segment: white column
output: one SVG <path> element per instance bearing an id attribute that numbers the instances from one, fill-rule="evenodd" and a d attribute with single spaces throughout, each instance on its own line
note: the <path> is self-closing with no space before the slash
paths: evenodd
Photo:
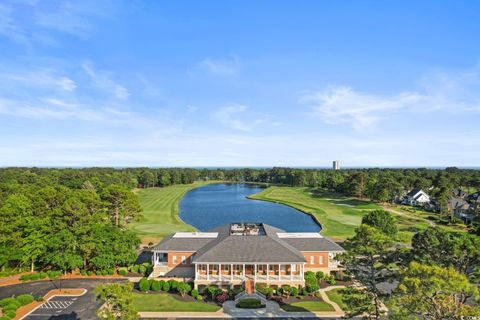
<path id="1" fill-rule="evenodd" d="M 269 264 L 267 264 L 267 269 L 266 276 L 267 282 L 269 279 Z"/>
<path id="2" fill-rule="evenodd" d="M 218 268 L 219 280 L 221 280 L 221 266 L 222 265 L 218 264 Z"/>
<path id="3" fill-rule="evenodd" d="M 230 267 L 230 276 L 232 282 L 233 280 L 233 264 L 231 264 Z"/>
<path id="4" fill-rule="evenodd" d="M 195 280 L 197 280 L 198 269 L 198 265 L 196 263 L 195 265 Z"/>
<path id="5" fill-rule="evenodd" d="M 304 262 L 301 266 L 302 267 L 301 270 L 301 275 L 303 281 L 304 279 L 304 264 L 305 266 Z"/>
<path id="6" fill-rule="evenodd" d="M 207 264 L 207 280 L 209 280 L 209 264 Z"/>
<path id="7" fill-rule="evenodd" d="M 257 278 L 257 264 L 254 264 L 254 279 L 256 282 Z"/>
<path id="8" fill-rule="evenodd" d="M 279 280 L 281 280 L 281 266 L 282 265 L 278 264 L 278 270 L 279 276 Z"/>
<path id="9" fill-rule="evenodd" d="M 293 278 L 293 273 L 292 272 L 293 268 L 293 264 L 291 264 L 290 267 L 290 279 L 292 282 Z"/>
<path id="10" fill-rule="evenodd" d="M 245 279 L 245 264 L 243 264 L 243 269 L 242 274 Z"/>

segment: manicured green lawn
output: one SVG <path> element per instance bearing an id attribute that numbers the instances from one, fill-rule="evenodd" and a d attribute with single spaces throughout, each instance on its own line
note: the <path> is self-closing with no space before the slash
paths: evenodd
<path id="1" fill-rule="evenodd" d="M 178 216 L 179 206 L 179 202 L 185 193 L 192 189 L 208 184 L 210 182 L 194 182 L 196 183 L 185 185 L 176 185 L 160 188 L 149 188 L 137 190 L 136 192 L 143 210 L 144 219 L 130 224 L 130 227 L 138 233 L 143 238 L 160 238 L 175 232 L 184 231 L 195 231 L 194 227 L 183 222 Z"/>
<path id="2" fill-rule="evenodd" d="M 322 225 L 322 234 L 331 238 L 337 241 L 342 241 L 349 237 L 353 236 L 355 228 L 361 224 L 362 217 L 372 210 L 383 209 L 380 205 L 369 201 L 365 201 L 329 192 L 321 192 L 313 191 L 309 188 L 293 187 L 282 187 L 274 186 L 268 188 L 261 192 L 251 196 L 251 198 L 281 203 L 315 215 Z M 432 219 L 432 214 L 422 213 L 418 215 L 409 213 L 405 215 L 400 215 L 392 212 L 398 223 L 400 233 L 399 238 L 399 242 L 409 243 L 414 233 L 428 228 L 430 224 L 427 219 Z"/>
<path id="3" fill-rule="evenodd" d="M 312 192 L 310 188 L 292 187 L 280 187 L 274 186 L 268 188 L 261 192 L 251 196 L 251 198 L 281 203 L 315 215 L 322 225 L 322 234 L 336 240 L 343 240 L 353 235 L 356 227 L 360 225 L 362 217 L 369 211 L 382 208 L 376 204 L 366 201 L 362 201 L 354 198 L 341 196 L 333 193 L 324 193 Z"/>
<path id="4" fill-rule="evenodd" d="M 298 312 L 319 311 L 335 311 L 333 307 L 329 304 L 324 301 L 298 301 L 300 302 L 296 302 L 289 304 L 285 304 L 281 306 L 282 309 L 289 312 Z"/>
<path id="5" fill-rule="evenodd" d="M 341 291 L 343 289 L 337 288 L 339 289 L 335 289 L 327 291 L 326 292 L 326 293 L 330 300 L 338 304 L 339 306 L 342 310 L 347 311 L 348 309 L 344 302 L 343 303 Z"/>
<path id="6" fill-rule="evenodd" d="M 134 296 L 134 304 L 138 311 L 145 312 L 151 311 L 176 312 L 213 312 L 217 311 L 221 308 L 217 305 L 209 304 L 204 302 L 194 301 L 182 301 L 177 299 L 173 296 L 169 294 L 164 293 L 154 294 L 140 294 L 136 293 Z"/>

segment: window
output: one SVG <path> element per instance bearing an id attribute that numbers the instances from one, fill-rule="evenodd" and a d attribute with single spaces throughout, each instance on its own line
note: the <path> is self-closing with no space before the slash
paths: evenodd
<path id="1" fill-rule="evenodd" d="M 322 265 L 324 264 L 324 257 L 323 256 L 319 256 L 319 264 Z"/>
<path id="2" fill-rule="evenodd" d="M 315 264 L 315 256 L 311 255 L 313 256 L 310 256 L 310 263 L 311 265 Z"/>
<path id="3" fill-rule="evenodd" d="M 225 272 L 229 271 L 229 265 L 223 265 L 223 269 Z"/>
<path id="4" fill-rule="evenodd" d="M 172 263 L 175 264 L 177 263 L 177 256 L 173 255 L 172 258 Z"/>
<path id="5" fill-rule="evenodd" d="M 181 257 L 182 264 L 186 265 L 185 264 L 187 263 L 186 257 L 184 256 Z"/>
<path id="6" fill-rule="evenodd" d="M 258 271 L 263 272 L 263 265 L 258 265 L 257 268 Z"/>
<path id="7" fill-rule="evenodd" d="M 274 265 L 269 265 L 269 271 L 273 272 L 274 270 Z"/>

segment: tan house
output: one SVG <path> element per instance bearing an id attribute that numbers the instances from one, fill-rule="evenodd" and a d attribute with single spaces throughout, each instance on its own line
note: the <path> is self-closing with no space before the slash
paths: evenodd
<path id="1" fill-rule="evenodd" d="M 327 274 L 340 269 L 340 265 L 335 259 L 335 255 L 345 250 L 339 245 L 317 233 L 289 233 L 269 225 L 261 223 L 232 223 L 207 232 L 195 232 L 191 233 L 179 232 L 164 239 L 153 248 L 152 262 L 154 267 L 151 277 L 163 277 L 190 278 L 194 280 L 195 287 L 212 284 L 222 286 L 243 285 L 246 281 L 267 283 L 271 285 L 304 285 L 304 271 L 322 271 Z"/>

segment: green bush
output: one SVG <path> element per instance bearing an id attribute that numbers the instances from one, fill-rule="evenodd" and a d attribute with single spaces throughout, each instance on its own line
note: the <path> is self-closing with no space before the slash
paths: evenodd
<path id="1" fill-rule="evenodd" d="M 33 296 L 29 294 L 22 294 L 18 296 L 17 295 L 16 299 L 22 306 L 33 302 L 34 300 Z"/>
<path id="2" fill-rule="evenodd" d="M 183 282 L 179 282 L 177 286 L 177 291 L 182 295 L 188 294 L 191 290 L 191 286 L 187 283 Z"/>
<path id="3" fill-rule="evenodd" d="M 10 311 L 6 311 L 5 314 L 8 318 L 12 319 L 15 318 L 16 314 L 16 312 L 12 310 L 8 310 Z"/>
<path id="4" fill-rule="evenodd" d="M 128 272 L 126 269 L 119 269 L 118 273 L 120 274 L 118 275 L 125 276 L 126 276 Z"/>
<path id="5" fill-rule="evenodd" d="M 113 268 L 109 268 L 111 269 L 107 269 L 107 275 L 114 275 L 115 271 Z"/>
<path id="6" fill-rule="evenodd" d="M 22 281 L 27 281 L 31 280 L 31 274 L 25 274 L 19 277 L 21 278 L 18 278 Z"/>
<path id="7" fill-rule="evenodd" d="M 292 296 L 297 296 L 298 294 L 298 288 L 294 287 L 291 287 L 290 292 Z"/>
<path id="8" fill-rule="evenodd" d="M 196 299 L 199 295 L 199 293 L 197 289 L 193 289 L 191 292 L 191 296 Z"/>
<path id="9" fill-rule="evenodd" d="M 38 280 L 40 279 L 40 275 L 37 273 L 33 273 L 35 274 L 32 274 L 30 278 L 32 281 L 37 280 Z"/>
<path id="10" fill-rule="evenodd" d="M 325 279 L 326 282 L 331 285 L 335 285 L 336 284 L 336 280 L 335 280 L 334 276 L 330 275 L 331 276 L 327 276 Z"/>
<path id="11" fill-rule="evenodd" d="M 9 310 L 11 310 L 16 311 L 21 305 L 18 301 L 14 300 L 16 301 L 10 303 L 3 307 L 3 311 L 5 311 L 5 312 Z"/>
<path id="12" fill-rule="evenodd" d="M 139 271 L 139 266 L 137 265 L 133 265 L 130 267 L 130 271 L 134 273 L 138 273 Z"/>
<path id="13" fill-rule="evenodd" d="M 90 276 L 92 276 L 94 273 L 93 272 L 89 270 L 88 272 L 87 270 L 87 275 Z"/>
<path id="14" fill-rule="evenodd" d="M 47 274 L 49 278 L 57 278 L 62 275 L 62 271 L 48 271 Z"/>
<path id="15" fill-rule="evenodd" d="M 147 291 L 151 288 L 150 287 L 151 284 L 149 280 L 145 278 L 142 278 L 139 282 L 139 287 L 140 291 L 146 292 Z"/>
<path id="16" fill-rule="evenodd" d="M 15 303 L 16 301 L 16 299 L 11 297 L 7 297 L 9 298 L 5 298 L 1 300 L 0 301 L 0 307 L 2 307 L 2 308 L 11 303 Z"/>
<path id="17" fill-rule="evenodd" d="M 162 290 L 166 292 L 169 292 L 170 290 L 170 284 L 167 280 L 167 282 L 164 282 L 162 286 Z"/>
<path id="18" fill-rule="evenodd" d="M 237 308 L 256 309 L 260 308 L 264 308 L 265 306 L 266 305 L 262 304 L 260 300 L 253 298 L 243 298 L 245 299 L 240 299 L 240 300 L 236 305 Z"/>
<path id="19" fill-rule="evenodd" d="M 138 272 L 143 275 L 145 275 L 147 270 L 147 267 L 142 265 L 141 264 L 138 268 Z"/>
<path id="20" fill-rule="evenodd" d="M 199 301 L 203 301 L 203 299 L 204 299 L 202 295 L 199 295 L 195 298 Z"/>
<path id="21" fill-rule="evenodd" d="M 168 280 L 168 281 L 170 285 L 170 291 L 177 291 L 177 289 L 179 282 L 175 280 L 171 279 L 172 280 Z"/>
<path id="22" fill-rule="evenodd" d="M 2 316 L 1 315 L 0 320 L 10 320 L 12 319 L 6 316 Z"/>
<path id="23" fill-rule="evenodd" d="M 44 279 L 48 277 L 47 273 L 45 272 L 40 272 L 39 274 L 39 278 L 42 279 Z"/>
<path id="24" fill-rule="evenodd" d="M 161 291 L 161 285 L 159 281 L 155 281 L 155 279 L 151 284 L 151 290 L 154 291 Z"/>
<path id="25" fill-rule="evenodd" d="M 80 272 L 80 273 L 82 276 L 86 276 L 87 275 L 87 271 L 82 269 Z"/>
<path id="26" fill-rule="evenodd" d="M 35 301 L 41 302 L 45 300 L 44 299 L 43 296 L 39 295 L 38 295 L 34 297 Z"/>
<path id="27" fill-rule="evenodd" d="M 316 279 L 319 281 L 324 279 L 325 277 L 325 276 L 324 272 L 320 271 L 319 271 L 317 272 L 316 273 Z"/>

